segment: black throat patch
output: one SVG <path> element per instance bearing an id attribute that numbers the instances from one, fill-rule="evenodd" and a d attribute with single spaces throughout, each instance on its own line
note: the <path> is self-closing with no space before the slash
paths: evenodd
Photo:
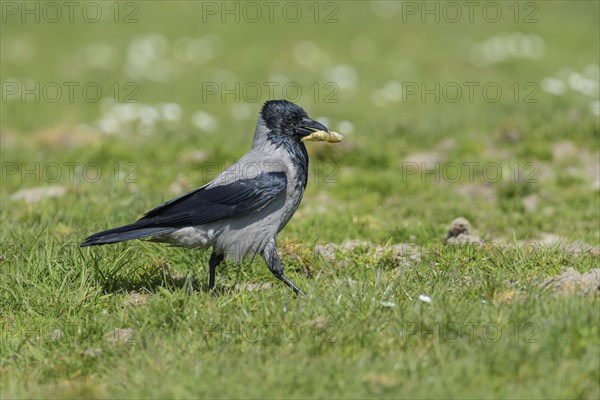
<path id="1" fill-rule="evenodd" d="M 294 164 L 298 172 L 297 180 L 303 189 L 306 187 L 308 178 L 308 171 L 309 163 L 307 151 L 304 143 L 296 141 L 291 138 L 270 132 L 267 135 L 267 139 L 277 148 L 283 147 L 290 155 Z"/>

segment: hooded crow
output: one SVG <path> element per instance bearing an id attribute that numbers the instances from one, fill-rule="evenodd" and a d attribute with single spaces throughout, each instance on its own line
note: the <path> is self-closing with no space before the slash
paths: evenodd
<path id="1" fill-rule="evenodd" d="M 208 184 L 154 208 L 134 223 L 94 234 L 85 239 L 81 246 L 100 245 L 144 238 L 187 248 L 212 248 L 209 264 L 209 288 L 214 289 L 216 267 L 226 258 L 239 264 L 245 257 L 260 254 L 273 274 L 298 294 L 305 294 L 285 276 L 283 267 L 276 249 L 276 236 L 288 222 L 300 204 L 307 183 L 308 173 L 308 155 L 303 141 L 325 141 L 333 143 L 342 141 L 342 136 L 311 119 L 302 108 L 286 100 L 272 100 L 265 103 L 260 113 L 251 150 Z"/>

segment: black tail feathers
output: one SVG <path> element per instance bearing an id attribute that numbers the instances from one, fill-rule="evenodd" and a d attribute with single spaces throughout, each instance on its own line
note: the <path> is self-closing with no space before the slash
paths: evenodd
<path id="1" fill-rule="evenodd" d="M 125 241 L 150 237 L 169 233 L 175 231 L 177 228 L 163 227 L 154 227 L 150 228 L 146 227 L 136 227 L 134 224 L 124 226 L 96 233 L 86 238 L 84 242 L 80 244 L 81 247 L 114 243 Z"/>

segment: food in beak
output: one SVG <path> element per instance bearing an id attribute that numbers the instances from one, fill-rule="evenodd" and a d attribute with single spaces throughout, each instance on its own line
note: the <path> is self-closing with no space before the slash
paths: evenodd
<path id="1" fill-rule="evenodd" d="M 331 143 L 338 143 L 342 141 L 344 137 L 340 134 L 332 131 L 329 132 L 321 130 L 318 130 L 313 132 L 309 135 L 302 138 L 301 141 L 325 141 Z"/>

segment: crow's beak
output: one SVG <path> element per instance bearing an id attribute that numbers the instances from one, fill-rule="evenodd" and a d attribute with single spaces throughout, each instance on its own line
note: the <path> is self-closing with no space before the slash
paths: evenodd
<path id="1" fill-rule="evenodd" d="M 335 132 L 330 132 L 325 126 L 318 122 L 308 118 L 303 119 L 302 131 L 307 134 L 300 139 L 303 141 L 324 141 L 332 143 L 337 143 L 343 141 L 343 136 Z"/>

